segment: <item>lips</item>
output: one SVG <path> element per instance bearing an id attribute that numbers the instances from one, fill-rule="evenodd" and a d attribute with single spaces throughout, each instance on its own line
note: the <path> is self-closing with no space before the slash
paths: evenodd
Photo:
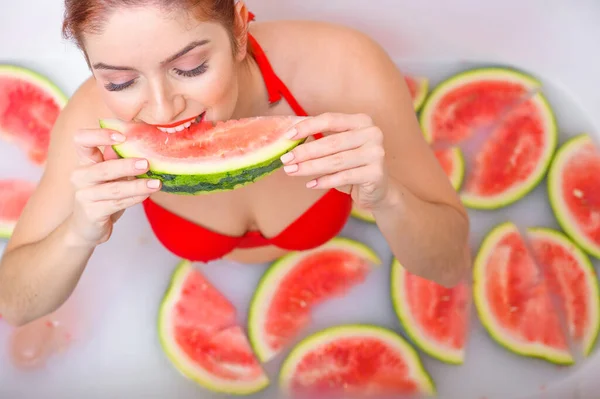
<path id="1" fill-rule="evenodd" d="M 153 125 L 163 132 L 168 133 L 173 133 L 180 132 L 189 127 L 193 124 L 200 122 L 204 118 L 205 112 L 195 117 L 180 121 L 167 125 Z"/>

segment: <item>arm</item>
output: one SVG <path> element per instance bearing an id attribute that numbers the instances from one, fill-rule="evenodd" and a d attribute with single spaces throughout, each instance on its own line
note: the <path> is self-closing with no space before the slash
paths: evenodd
<path id="1" fill-rule="evenodd" d="M 326 131 L 329 137 L 295 148 L 294 162 L 300 166 L 295 175 L 317 175 L 320 188 L 334 187 L 351 192 L 353 199 L 367 204 L 394 255 L 408 271 L 446 286 L 453 286 L 463 279 L 471 264 L 468 242 L 469 222 L 467 214 L 449 180 L 422 135 L 403 76 L 385 52 L 374 42 L 358 32 L 340 28 L 334 35 L 329 31 L 327 37 L 332 43 L 328 51 L 315 59 L 329 68 L 320 70 L 320 78 L 311 81 L 332 82 L 330 87 L 313 87 L 314 91 L 320 93 L 310 112 L 319 116 L 298 124 L 298 138 L 320 131 Z M 329 162 L 317 159 L 331 154 Z"/>

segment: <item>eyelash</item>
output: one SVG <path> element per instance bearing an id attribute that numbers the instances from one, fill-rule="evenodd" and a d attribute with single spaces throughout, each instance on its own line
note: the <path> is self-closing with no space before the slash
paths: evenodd
<path id="1" fill-rule="evenodd" d="M 181 76 L 188 77 L 194 77 L 206 72 L 208 66 L 206 61 L 197 67 L 191 70 L 183 70 L 175 69 L 175 73 Z M 136 79 L 120 84 L 108 83 L 104 87 L 109 91 L 120 91 L 125 89 L 129 87 L 134 83 Z"/>

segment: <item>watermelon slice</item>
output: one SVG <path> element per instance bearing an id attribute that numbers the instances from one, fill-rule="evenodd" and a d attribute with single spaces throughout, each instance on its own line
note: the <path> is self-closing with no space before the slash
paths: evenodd
<path id="1" fill-rule="evenodd" d="M 235 325 L 236 311 L 232 304 L 196 269 L 187 261 L 183 261 L 176 268 L 160 308 L 158 322 L 160 342 L 168 358 L 181 373 L 207 389 L 217 392 L 237 395 L 254 393 L 262 390 L 268 386 L 269 380 L 253 353 L 247 337 L 241 328 Z"/>
<path id="2" fill-rule="evenodd" d="M 434 154 L 448 177 L 454 189 L 458 191 L 461 187 L 464 175 L 465 166 L 462 152 L 459 147 L 453 147 L 453 148 L 438 150 L 434 151 Z M 351 214 L 354 218 L 371 223 L 375 223 L 375 219 L 370 211 L 362 208 L 357 204 L 353 203 Z"/>
<path id="3" fill-rule="evenodd" d="M 557 142 L 557 129 L 554 114 L 545 97 L 537 91 L 541 85 L 538 81 L 522 72 L 505 68 L 480 68 L 459 73 L 436 87 L 428 97 L 420 115 L 420 123 L 427 140 L 432 143 L 458 144 L 465 139 L 471 139 L 471 144 L 486 138 L 474 155 L 463 148 L 463 153 L 474 158 L 468 176 L 461 190 L 461 197 L 465 206 L 476 209 L 496 209 L 513 203 L 525 196 L 542 180 L 548 167 Z"/>
<path id="4" fill-rule="evenodd" d="M 447 288 L 408 272 L 395 258 L 391 268 L 391 296 L 394 309 L 396 314 L 404 328 L 415 344 L 432 357 L 451 364 L 460 364 L 464 362 L 465 350 L 469 318 L 470 292 L 465 281 L 452 288 Z"/>
<path id="5" fill-rule="evenodd" d="M 100 121 L 100 126 L 122 132 L 128 139 L 123 143 L 112 147 L 121 158 L 140 157 L 149 160 L 150 171 L 141 176 L 161 179 L 163 191 L 180 194 L 193 194 L 229 190 L 248 184 L 269 175 L 283 165 L 279 158 L 305 140 L 288 140 L 283 136 L 293 125 L 306 118 L 294 116 L 275 116 L 273 117 L 258 117 L 218 122 L 214 126 L 208 122 L 194 123 L 180 132 L 166 133 L 153 126 L 140 123 L 126 123 L 113 119 Z"/>
<path id="6" fill-rule="evenodd" d="M 347 238 L 337 237 L 316 249 L 288 254 L 272 264 L 259 283 L 250 305 L 248 322 L 250 341 L 259 359 L 263 362 L 271 360 L 305 328 L 309 325 L 311 308 L 329 299 L 342 296 L 352 287 L 363 282 L 372 267 L 381 263 L 377 255 L 366 245 Z"/>
<path id="7" fill-rule="evenodd" d="M 404 395 L 435 396 L 435 387 L 433 381 L 423 366 L 417 352 L 403 339 L 392 331 L 378 326 L 358 325 L 342 325 L 325 329 L 306 338 L 293 349 L 282 365 L 280 375 L 280 387 L 285 394 L 293 397 L 300 396 L 312 398 L 331 394 L 346 397 L 350 396 L 393 397 Z"/>
<path id="8" fill-rule="evenodd" d="M 0 65 L 0 136 L 9 142 L 13 142 L 26 152 L 30 161 L 37 165 L 42 165 L 46 162 L 51 130 L 60 112 L 68 100 L 67 96 L 53 83 L 45 76 L 26 68 L 13 65 Z"/>
<path id="9" fill-rule="evenodd" d="M 37 187 L 37 183 L 31 181 L 19 179 L 6 179 L 0 181 L 0 238 L 9 239 L 12 235 L 15 226 L 21 214 L 30 198 Z"/>
<path id="10" fill-rule="evenodd" d="M 584 353 L 589 353 L 597 336 L 599 324 L 599 290 L 594 269 L 585 254 L 563 234 L 548 228 L 530 228 L 527 233 L 542 271 L 535 265 L 516 226 L 510 222 L 504 222 L 490 231 L 484 240 L 475 260 L 474 273 L 474 301 L 482 323 L 492 337 L 501 345 L 520 355 L 536 357 L 558 364 L 572 364 L 574 360 L 568 346 L 569 338 L 583 346 Z M 554 306 L 552 298 L 556 296 L 560 309 Z M 565 329 L 561 323 L 561 313 L 567 325 Z"/>
<path id="11" fill-rule="evenodd" d="M 419 76 L 414 76 L 404 75 L 405 81 L 407 85 L 413 101 L 413 106 L 415 111 L 418 112 L 421 108 L 427 96 L 429 87 L 429 79 L 425 77 Z"/>
<path id="12" fill-rule="evenodd" d="M 548 188 L 550 204 L 559 223 L 564 231 L 587 252 L 596 258 L 600 258 L 600 154 L 589 135 L 581 134 L 565 142 L 557 152 L 550 168 L 548 176 Z"/>

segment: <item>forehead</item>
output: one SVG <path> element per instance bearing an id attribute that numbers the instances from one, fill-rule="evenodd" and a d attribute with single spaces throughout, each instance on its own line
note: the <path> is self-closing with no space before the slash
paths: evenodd
<path id="1" fill-rule="evenodd" d="M 146 6 L 121 8 L 107 16 L 99 33 L 85 33 L 83 37 L 85 49 L 91 61 L 113 62 L 118 63 L 156 59 L 165 59 L 192 41 L 203 40 L 208 40 L 213 44 L 224 45 L 228 38 L 227 32 L 219 23 L 212 21 L 203 21 L 196 18 L 190 13 L 183 10 L 166 10 L 162 8 Z"/>

